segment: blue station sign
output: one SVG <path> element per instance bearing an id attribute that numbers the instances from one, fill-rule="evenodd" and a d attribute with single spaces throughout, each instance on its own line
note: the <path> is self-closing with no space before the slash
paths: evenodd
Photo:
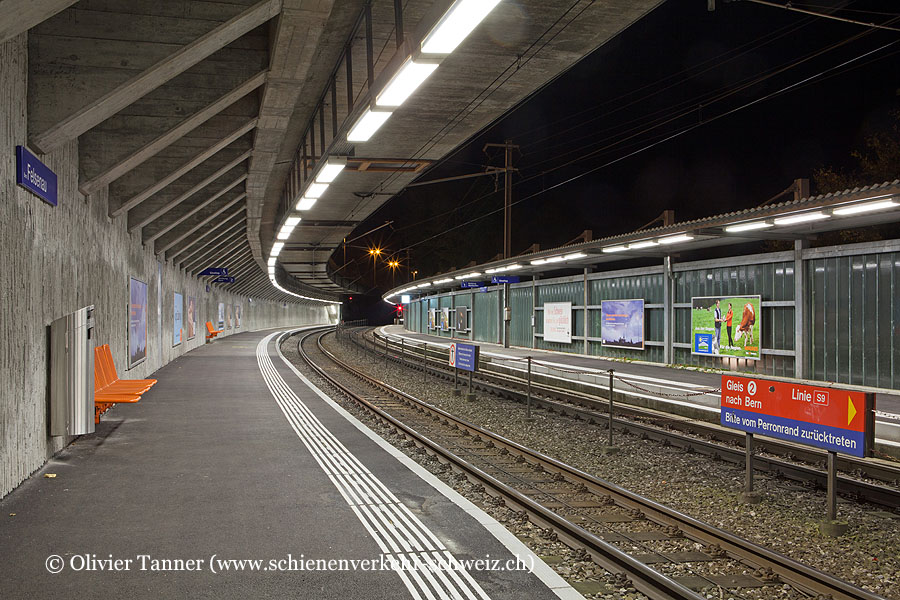
<path id="1" fill-rule="evenodd" d="M 479 288 L 485 286 L 484 282 L 472 281 L 462 281 L 460 285 L 462 289 L 466 289 Z"/>
<path id="2" fill-rule="evenodd" d="M 480 347 L 472 344 L 456 343 L 451 343 L 449 351 L 449 366 L 472 372 L 477 371 L 477 367 L 480 355 Z"/>
<path id="3" fill-rule="evenodd" d="M 30 191 L 52 206 L 58 206 L 57 175 L 23 146 L 16 145 L 16 184 Z"/>
<path id="4" fill-rule="evenodd" d="M 492 284 L 512 284 L 520 282 L 520 276 L 492 276 Z"/>
<path id="5" fill-rule="evenodd" d="M 210 267 L 200 272 L 198 276 L 228 276 L 228 268 L 222 268 Z"/>
<path id="6" fill-rule="evenodd" d="M 213 283 L 233 283 L 235 282 L 235 278 L 230 276 L 220 276 L 213 280 Z"/>

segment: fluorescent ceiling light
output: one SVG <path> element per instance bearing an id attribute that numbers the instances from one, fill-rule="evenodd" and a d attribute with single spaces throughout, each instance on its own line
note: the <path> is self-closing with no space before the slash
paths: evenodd
<path id="1" fill-rule="evenodd" d="M 375 105 L 393 107 L 400 106 L 428 77 L 437 67 L 437 63 L 416 62 L 408 58 L 377 97 Z"/>
<path id="2" fill-rule="evenodd" d="M 530 264 L 535 265 L 542 265 L 548 262 L 548 259 L 538 259 L 536 260 L 530 261 Z"/>
<path id="3" fill-rule="evenodd" d="M 270 256 L 274 256 L 277 257 L 280 253 L 283 247 L 284 247 L 284 243 L 282 242 L 277 242 L 275 243 L 274 243 L 271 251 Z"/>
<path id="4" fill-rule="evenodd" d="M 328 157 L 325 164 L 316 175 L 315 180 L 316 183 L 323 183 L 327 184 L 333 182 L 346 166 L 347 161 L 345 157 Z"/>
<path id="5" fill-rule="evenodd" d="M 657 242 L 652 240 L 644 240 L 646 241 L 641 241 L 629 244 L 628 243 L 627 249 L 640 249 L 650 247 L 657 245 Z"/>
<path id="6" fill-rule="evenodd" d="M 658 243 L 663 244 L 672 244 L 684 242 L 689 241 L 694 239 L 692 234 L 682 234 L 661 238 L 658 241 Z"/>
<path id="7" fill-rule="evenodd" d="M 465 276 L 464 275 L 454 276 L 455 281 L 456 280 L 461 280 L 465 278 Z"/>
<path id="8" fill-rule="evenodd" d="M 558 256 L 553 257 L 545 259 L 548 264 L 549 263 L 561 262 L 561 261 L 565 260 L 564 256 Z"/>
<path id="9" fill-rule="evenodd" d="M 424 283 L 423 283 L 416 286 L 418 288 L 423 288 L 428 287 L 432 285 L 432 283 L 428 282 Z"/>
<path id="10" fill-rule="evenodd" d="M 268 266 L 273 268 L 276 262 L 277 258 L 276 256 L 270 256 L 268 260 Z"/>
<path id="11" fill-rule="evenodd" d="M 304 196 L 299 201 L 296 206 L 296 210 L 302 211 L 304 210 L 308 210 L 316 203 L 317 199 L 315 198 L 311 198 Z"/>
<path id="12" fill-rule="evenodd" d="M 775 225 L 790 225 L 812 221 L 820 220 L 829 218 L 830 215 L 825 214 L 820 211 L 805 213 L 784 217 L 774 219 Z"/>
<path id="13" fill-rule="evenodd" d="M 763 221 L 754 221 L 756 222 L 738 223 L 740 224 L 729 225 L 725 227 L 725 231 L 733 233 L 747 231 L 763 229 L 768 228 L 773 226 L 773 224 Z"/>
<path id="14" fill-rule="evenodd" d="M 506 271 L 515 270 L 523 268 L 523 266 L 519 264 L 511 264 L 513 265 L 508 265 L 505 269 Z"/>
<path id="15" fill-rule="evenodd" d="M 879 201 L 862 203 L 836 208 L 832 212 L 837 215 L 849 215 L 888 209 L 898 206 L 898 203 L 891 200 L 883 200 Z"/>
<path id="16" fill-rule="evenodd" d="M 301 217 L 290 217 L 286 219 L 285 223 L 285 227 L 289 227 L 293 228 L 298 224 L 300 223 L 301 219 Z"/>
<path id="17" fill-rule="evenodd" d="M 328 183 L 311 183 L 303 195 L 309 198 L 318 199 L 324 194 L 328 187 Z"/>
<path id="18" fill-rule="evenodd" d="M 386 121 L 392 113 L 388 111 L 374 111 L 368 108 L 354 125 L 347 135 L 347 140 L 351 142 L 367 142 L 374 134 Z"/>
<path id="19" fill-rule="evenodd" d="M 562 258 L 565 260 L 573 260 L 583 258 L 587 256 L 585 253 L 577 252 L 579 253 L 574 253 L 566 255 Z"/>
<path id="20" fill-rule="evenodd" d="M 603 248 L 601 252 L 607 253 L 611 253 L 623 251 L 628 250 L 627 246 L 623 245 L 619 245 L 613 246 Z"/>
<path id="21" fill-rule="evenodd" d="M 463 277 L 466 278 L 477 277 L 481 275 L 481 273 L 479 272 L 472 272 L 467 274 Z"/>
<path id="22" fill-rule="evenodd" d="M 492 274 L 497 273 L 502 271 L 504 269 L 501 267 L 496 267 L 498 268 L 486 269 L 485 272 L 487 274 Z"/>
<path id="23" fill-rule="evenodd" d="M 438 280 L 433 283 L 437 284 L 452 283 L 453 279 L 451 278 L 446 278 L 444 279 Z"/>
<path id="24" fill-rule="evenodd" d="M 294 229 L 288 229 L 282 228 L 282 229 L 277 235 L 277 239 L 280 240 L 287 240 L 290 236 L 293 230 Z"/>
<path id="25" fill-rule="evenodd" d="M 424 39 L 421 46 L 423 53 L 440 54 L 450 54 L 469 34 L 493 9 L 499 2 L 499 0 L 457 0 Z"/>

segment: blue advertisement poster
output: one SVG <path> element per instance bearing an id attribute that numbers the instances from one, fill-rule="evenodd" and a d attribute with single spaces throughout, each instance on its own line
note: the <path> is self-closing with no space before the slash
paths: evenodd
<path id="1" fill-rule="evenodd" d="M 128 368 L 132 368 L 146 359 L 148 300 L 148 284 L 130 277 L 129 293 Z"/>
<path id="2" fill-rule="evenodd" d="M 173 318 L 173 347 L 180 345 L 183 340 L 184 331 L 183 328 L 183 295 L 176 292 L 174 295 Z"/>
<path id="3" fill-rule="evenodd" d="M 190 340 L 194 338 L 196 334 L 196 299 L 192 296 L 187 296 L 186 317 L 186 323 L 185 323 L 187 334 L 185 339 Z"/>
<path id="4" fill-rule="evenodd" d="M 628 299 L 626 300 L 605 300 L 601 302 L 601 345 L 607 347 L 644 350 L 644 299 Z"/>

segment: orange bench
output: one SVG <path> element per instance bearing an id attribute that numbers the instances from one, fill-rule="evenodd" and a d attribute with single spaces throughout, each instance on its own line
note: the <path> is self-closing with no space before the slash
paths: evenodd
<path id="1" fill-rule="evenodd" d="M 132 403 L 137 402 L 141 399 L 141 395 L 155 385 L 157 380 L 153 379 L 137 380 L 123 380 L 119 378 L 114 365 L 109 345 L 105 344 L 94 349 L 94 374 L 95 382 L 94 389 L 95 423 L 99 423 L 100 415 L 117 403 Z"/>
<path id="2" fill-rule="evenodd" d="M 212 325 L 211 321 L 207 321 L 206 324 L 207 331 L 206 340 L 210 340 L 214 338 L 224 330 L 215 330 Z"/>

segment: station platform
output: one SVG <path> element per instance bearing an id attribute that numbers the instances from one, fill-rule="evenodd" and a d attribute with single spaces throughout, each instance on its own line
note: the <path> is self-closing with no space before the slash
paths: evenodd
<path id="1" fill-rule="evenodd" d="M 71 598 L 86 594 L 94 598 L 157 598 L 161 595 L 196 598 L 338 598 L 573 599 L 581 596 L 501 525 L 377 436 L 296 371 L 280 354 L 276 345 L 282 333 L 270 331 L 234 335 L 189 352 L 153 374 L 160 382 L 136 404 L 115 406 L 93 434 L 80 437 L 0 502 L 0 598 Z"/>
<path id="2" fill-rule="evenodd" d="M 525 371 L 524 360 L 530 356 L 534 365 L 558 370 L 557 376 L 576 378 L 581 374 L 588 374 L 603 378 L 611 368 L 615 370 L 617 379 L 616 391 L 637 398 L 652 398 L 655 408 L 683 414 L 683 408 L 709 415 L 717 421 L 720 410 L 720 394 L 717 390 L 720 386 L 721 374 L 654 364 L 611 360 L 600 357 L 515 347 L 505 348 L 501 345 L 464 339 L 455 339 L 408 331 L 401 325 L 387 325 L 377 328 L 381 333 L 396 339 L 403 339 L 446 347 L 454 341 L 478 344 L 481 355 L 500 361 L 510 361 L 509 368 Z M 900 449 L 900 394 L 876 393 L 876 442 Z"/>

